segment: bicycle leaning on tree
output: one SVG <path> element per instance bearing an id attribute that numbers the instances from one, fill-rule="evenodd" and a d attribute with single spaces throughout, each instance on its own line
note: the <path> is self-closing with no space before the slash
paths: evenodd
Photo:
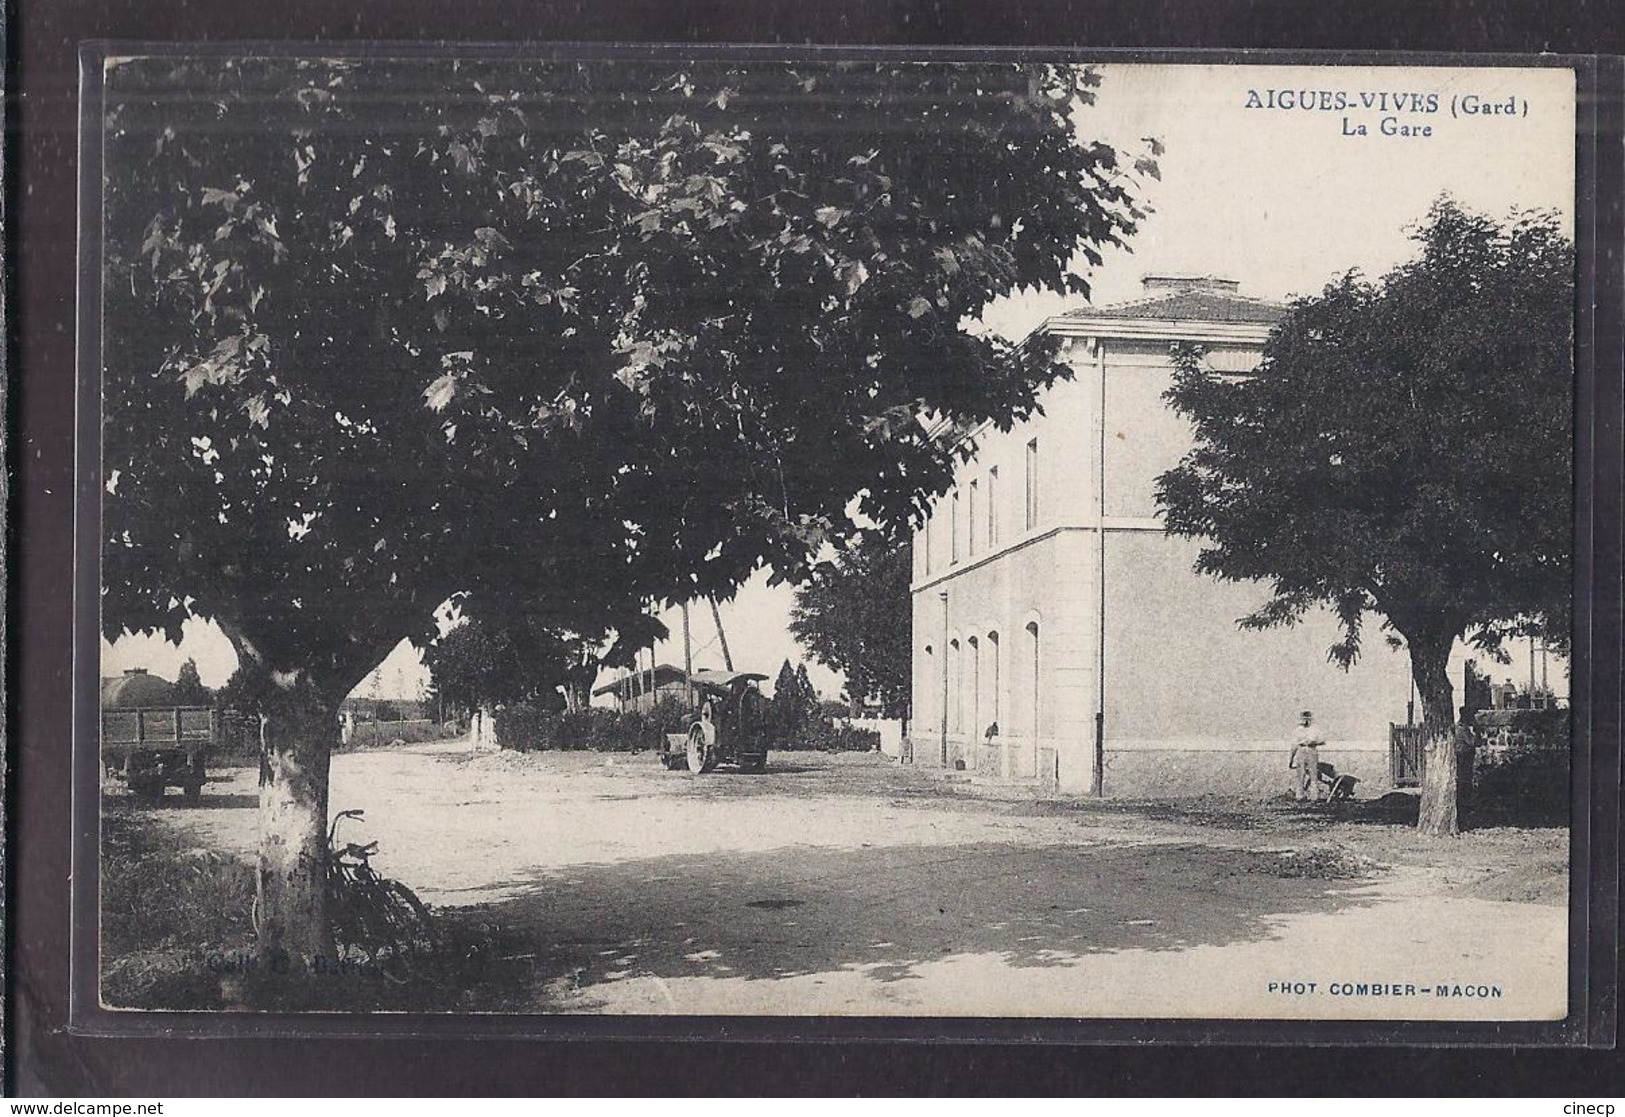
<path id="1" fill-rule="evenodd" d="M 339 812 L 334 818 L 328 834 L 327 904 L 341 963 L 358 961 L 376 967 L 385 978 L 402 983 L 409 978 L 416 966 L 435 952 L 438 943 L 434 921 L 426 905 L 403 883 L 381 876 L 369 863 L 379 846 L 376 840 L 365 844 L 338 841 L 339 826 L 347 820 L 361 820 L 365 814 L 360 808 Z"/>

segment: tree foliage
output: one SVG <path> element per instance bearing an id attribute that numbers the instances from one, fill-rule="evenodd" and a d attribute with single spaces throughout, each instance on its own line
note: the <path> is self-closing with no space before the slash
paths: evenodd
<path id="1" fill-rule="evenodd" d="M 793 666 L 787 657 L 783 662 L 776 678 L 769 714 L 775 738 L 785 747 L 805 747 L 805 741 L 819 716 L 819 705 L 816 693 L 807 676 L 804 663 Z"/>
<path id="2" fill-rule="evenodd" d="M 472 611 L 497 616 L 537 589 L 571 605 L 589 628 L 640 627 L 646 601 L 727 593 L 759 564 L 797 573 L 863 491 L 862 513 L 885 522 L 905 520 L 949 480 L 953 445 L 920 427 L 920 413 L 1011 422 L 1060 370 L 1047 347 L 1017 348 L 958 326 L 1019 285 L 1081 291 L 1068 263 L 1132 232 L 1131 181 L 1109 147 L 1075 140 L 1073 108 L 1093 98 L 1094 77 L 1069 68 L 1019 65 L 573 63 L 209 58 L 122 61 L 109 72 L 106 319 L 107 627 L 175 631 L 189 614 L 210 616 L 272 666 L 323 674 L 344 694 L 402 637 L 431 638 L 433 607 L 462 590 Z"/>
<path id="3" fill-rule="evenodd" d="M 564 702 L 560 692 L 572 686 L 585 673 L 589 686 L 599 667 L 594 645 L 537 624 L 526 624 L 511 617 L 503 622 L 481 619 L 464 620 L 442 635 L 424 651 L 424 658 L 439 696 L 457 710 L 467 711 L 519 702 L 535 702 L 544 709 Z"/>
<path id="4" fill-rule="evenodd" d="M 1572 250 L 1552 217 L 1534 214 L 1504 226 L 1442 200 L 1416 234 L 1423 255 L 1374 284 L 1351 274 L 1316 298 L 1298 302 L 1273 333 L 1257 376 L 1234 378 L 1204 372 L 1191 351 L 1183 353 L 1169 400 L 1196 423 L 1197 444 L 1179 467 L 1160 478 L 1159 497 L 1170 532 L 1206 540 L 1197 569 L 1226 580 L 1270 581 L 1274 596 L 1242 623 L 1253 628 L 1291 622 L 1314 604 L 1331 606 L 1343 624 L 1343 639 L 1330 653 L 1342 665 L 1358 658 L 1364 616 L 1377 613 L 1402 634 L 1455 636 L 1472 631 L 1491 641 L 1535 617 L 1566 638 L 1569 616 L 1572 503 Z"/>
<path id="5" fill-rule="evenodd" d="M 189 658 L 179 668 L 174 686 L 174 701 L 177 706 L 210 706 L 213 701 L 213 694 L 202 682 L 195 659 Z"/>
<path id="6" fill-rule="evenodd" d="M 831 559 L 813 565 L 808 580 L 797 588 L 789 626 L 796 638 L 823 665 L 845 675 L 848 698 L 855 704 L 878 701 L 887 717 L 906 716 L 910 692 L 912 618 L 909 589 L 912 569 L 911 548 L 896 543 L 882 531 L 868 530 L 861 533 Z"/>
<path id="7" fill-rule="evenodd" d="M 1343 630 L 1329 657 L 1344 668 L 1357 661 L 1371 616 L 1407 647 L 1427 723 L 1446 727 L 1455 720 L 1446 665 L 1453 642 L 1465 636 L 1492 650 L 1509 634 L 1537 629 L 1566 641 L 1570 618 L 1573 444 L 1572 249 L 1553 215 L 1523 214 L 1501 224 L 1440 199 L 1415 233 L 1421 255 L 1372 283 L 1355 274 L 1294 305 L 1272 333 L 1256 376 L 1234 377 L 1207 372 L 1191 348 L 1178 353 L 1170 403 L 1195 423 L 1195 448 L 1159 481 L 1158 496 L 1169 532 L 1203 541 L 1196 570 L 1224 580 L 1266 582 L 1273 594 L 1240 624 L 1260 628 L 1294 623 L 1312 608 L 1327 607 Z"/>

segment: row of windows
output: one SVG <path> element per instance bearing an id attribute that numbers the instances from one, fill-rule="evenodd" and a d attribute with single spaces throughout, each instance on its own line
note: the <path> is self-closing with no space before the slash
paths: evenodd
<path id="1" fill-rule="evenodd" d="M 947 728 L 953 734 L 970 734 L 978 739 L 991 739 L 1002 734 L 1028 734 L 1037 723 L 1039 695 L 1039 627 L 1036 621 L 1025 625 L 1023 645 L 1017 650 L 1016 677 L 1007 679 L 999 632 L 948 641 L 946 664 L 938 664 L 933 645 L 923 646 L 927 701 L 916 700 L 927 725 L 942 717 L 942 710 L 938 708 L 944 686 L 947 692 Z M 1006 716 L 1012 724 L 1000 724 Z M 938 673 L 945 670 L 946 678 Z"/>
<path id="2" fill-rule="evenodd" d="M 963 537 L 966 555 L 973 557 L 985 550 L 993 550 L 999 545 L 1000 511 L 999 469 L 992 465 L 984 476 L 973 478 L 961 489 L 955 488 L 948 500 L 949 565 L 961 562 L 961 541 Z M 1038 439 L 1034 438 L 1027 442 L 1025 452 L 1025 488 L 1024 529 L 1030 531 L 1037 526 L 1039 513 Z M 925 573 L 930 574 L 934 568 L 933 544 L 934 522 L 928 522 L 922 536 Z M 962 493 L 965 507 L 962 518 Z"/>

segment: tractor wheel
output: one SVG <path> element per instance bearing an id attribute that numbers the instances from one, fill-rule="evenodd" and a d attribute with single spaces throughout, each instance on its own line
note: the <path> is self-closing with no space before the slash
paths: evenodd
<path id="1" fill-rule="evenodd" d="M 184 785 L 184 794 L 187 801 L 193 803 L 200 801 L 203 787 L 206 781 L 206 774 L 204 761 L 202 757 L 197 757 L 192 760 L 188 777 Z"/>
<path id="2" fill-rule="evenodd" d="M 162 776 L 154 776 L 138 777 L 128 782 L 129 791 L 134 798 L 145 805 L 156 806 L 162 803 L 165 786 Z"/>
<path id="3" fill-rule="evenodd" d="M 688 770 L 695 775 L 711 771 L 716 766 L 716 760 L 711 749 L 706 744 L 704 731 L 701 726 L 695 725 L 690 730 L 687 741 L 686 758 Z"/>

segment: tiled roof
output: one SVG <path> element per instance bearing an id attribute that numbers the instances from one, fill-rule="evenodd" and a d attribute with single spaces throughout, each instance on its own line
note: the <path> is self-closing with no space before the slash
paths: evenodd
<path id="1" fill-rule="evenodd" d="M 1205 322 L 1274 324 L 1284 316 L 1286 308 L 1281 305 L 1243 296 L 1205 291 L 1186 291 L 1105 307 L 1087 307 L 1068 312 L 1063 317 L 1097 319 L 1201 321 Z"/>

